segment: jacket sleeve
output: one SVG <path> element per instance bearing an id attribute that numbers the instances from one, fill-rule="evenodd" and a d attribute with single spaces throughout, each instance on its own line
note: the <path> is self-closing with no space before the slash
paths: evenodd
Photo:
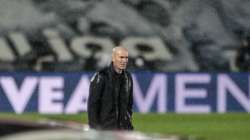
<path id="1" fill-rule="evenodd" d="M 96 73 L 92 78 L 90 84 L 89 92 L 88 105 L 88 120 L 90 128 L 98 129 L 99 127 L 99 123 L 101 103 L 101 97 L 104 84 L 103 76 L 102 76 L 98 73 Z"/>
<path id="2" fill-rule="evenodd" d="M 129 130 L 133 130 L 134 128 L 132 124 L 132 116 L 133 110 L 132 112 L 133 104 L 133 81 L 131 76 L 129 73 L 129 79 L 130 83 L 129 81 L 130 85 L 129 94 L 129 99 L 127 111 L 127 116 L 128 114 L 129 120 L 127 126 L 128 131 Z"/>
<path id="3" fill-rule="evenodd" d="M 127 109 L 130 116 L 131 118 L 132 116 L 132 114 L 133 110 L 132 112 L 133 104 L 133 81 L 131 76 L 129 73 L 130 87 L 129 92 L 129 96 L 128 109 Z"/>

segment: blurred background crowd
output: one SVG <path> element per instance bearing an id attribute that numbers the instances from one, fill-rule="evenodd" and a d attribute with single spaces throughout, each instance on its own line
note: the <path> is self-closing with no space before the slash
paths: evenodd
<path id="1" fill-rule="evenodd" d="M 129 65 L 131 70 L 146 70 L 158 72 L 184 71 L 193 72 L 225 72 L 246 71 L 250 71 L 250 1 L 248 0 L 0 0 L 0 71 L 65 71 L 69 72 L 82 71 L 93 71 L 102 68 L 110 62 L 110 52 L 113 47 L 117 45 L 123 45 L 129 49 L 130 57 L 130 61 Z"/>

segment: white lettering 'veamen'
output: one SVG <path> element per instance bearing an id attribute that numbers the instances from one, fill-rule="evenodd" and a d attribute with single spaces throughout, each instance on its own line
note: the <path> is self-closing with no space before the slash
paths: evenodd
<path id="1" fill-rule="evenodd" d="M 76 87 L 70 87 L 70 93 L 64 93 L 68 87 L 64 85 L 65 80 L 63 76 L 43 76 L 24 76 L 23 81 L 17 76 L 0 76 L 0 97 L 9 102 L 6 106 L 4 103 L 3 108 L 8 107 L 7 111 L 13 110 L 17 113 L 23 113 L 27 108 L 33 111 L 37 111 L 34 107 L 28 107 L 28 103 L 38 103 L 38 112 L 41 113 L 53 113 L 57 114 L 64 113 L 68 114 L 77 113 L 81 111 L 87 111 L 87 102 L 89 86 L 89 81 L 88 76 L 82 76 L 78 82 L 76 82 Z M 245 112 L 250 112 L 250 91 L 249 87 L 250 81 L 250 77 L 247 78 L 244 84 L 238 84 L 228 74 L 218 74 L 216 81 L 217 86 L 211 80 L 213 77 L 209 74 L 200 74 L 195 73 L 191 74 L 176 74 L 173 85 L 176 87 L 170 87 L 170 91 L 176 91 L 169 94 L 174 94 L 175 101 L 171 100 L 170 105 L 175 102 L 174 110 L 178 113 L 188 112 L 191 113 L 210 113 L 213 104 L 218 109 L 214 111 L 222 113 L 230 111 L 234 111 L 230 105 L 232 98 L 242 107 Z M 156 104 L 156 111 L 160 113 L 164 113 L 168 110 L 167 106 L 168 84 L 169 81 L 166 74 L 154 74 L 148 85 L 143 85 L 149 88 L 142 91 L 139 81 L 135 75 L 133 75 L 134 89 L 134 103 L 138 109 L 139 112 L 146 113 L 152 111 Z M 207 100 L 210 102 L 189 103 L 185 100 L 190 99 Z M 38 100 L 39 101 L 30 101 L 34 93 Z M 208 100 L 208 95 L 209 94 L 214 94 L 213 99 L 212 101 Z M 213 89 L 214 93 L 209 93 L 208 86 L 217 89 Z M 64 98 L 64 94 L 70 94 L 70 97 Z M 194 85 L 204 85 L 207 87 L 198 87 Z M 169 109 L 172 110 L 171 105 Z M 63 103 L 67 100 L 66 104 Z M 229 99 L 228 95 L 231 95 Z M 16 81 L 17 79 L 21 81 Z M 192 85 L 194 86 L 187 86 Z"/>
<path id="2" fill-rule="evenodd" d="M 20 86 L 19 90 L 18 88 L 14 78 L 12 77 L 1 77 L 0 80 L 2 87 L 15 112 L 20 114 L 21 113 L 23 112 L 26 106 L 34 91 L 37 85 L 38 81 L 39 80 L 35 77 L 26 77 Z"/>
<path id="3" fill-rule="evenodd" d="M 87 111 L 87 103 L 89 92 L 89 80 L 87 76 L 83 76 L 78 84 L 71 97 L 70 100 L 69 100 L 65 110 L 66 115 L 67 114 L 73 114 L 77 113 L 81 111 Z"/>
<path id="4" fill-rule="evenodd" d="M 219 113 L 223 113 L 226 112 L 227 106 L 227 96 L 226 98 L 227 91 L 238 101 L 247 112 L 250 112 L 250 98 L 248 98 L 240 88 L 225 74 L 220 74 L 222 75 L 218 75 L 218 79 L 217 83 L 218 85 L 218 89 L 217 93 L 218 93 L 217 101 L 218 105 L 217 104 L 217 109 Z"/>
<path id="5" fill-rule="evenodd" d="M 166 94 L 167 82 L 166 75 L 162 74 L 156 74 L 153 78 L 151 82 L 147 93 L 145 94 L 143 94 L 138 83 L 137 82 L 136 78 L 133 74 L 134 88 L 134 99 L 137 106 L 139 112 L 145 113 L 149 112 L 154 100 L 157 96 L 158 94 L 157 111 L 160 113 L 165 113 L 166 111 L 167 106 L 166 102 L 166 98 L 167 92 Z M 145 97 L 142 96 L 145 95 Z"/>
<path id="6" fill-rule="evenodd" d="M 42 77 L 41 79 L 40 77 L 39 90 L 39 99 L 38 104 L 39 102 L 39 108 L 38 108 L 40 113 L 53 114 L 62 113 L 63 111 L 63 103 L 64 93 L 63 95 L 64 79 L 61 77 Z"/>
<path id="7" fill-rule="evenodd" d="M 193 113 L 207 113 L 211 112 L 211 107 L 208 105 L 200 105 L 202 104 L 196 105 L 187 105 L 185 101 L 185 99 L 189 98 L 193 98 L 198 99 L 196 98 L 204 99 L 208 96 L 207 90 L 200 88 L 186 88 L 186 85 L 189 84 L 207 84 L 209 83 L 211 79 L 209 75 L 207 74 L 177 74 L 176 77 L 175 85 L 176 93 L 175 103 L 176 105 L 176 112 L 181 113 L 188 113 L 186 112 Z"/>

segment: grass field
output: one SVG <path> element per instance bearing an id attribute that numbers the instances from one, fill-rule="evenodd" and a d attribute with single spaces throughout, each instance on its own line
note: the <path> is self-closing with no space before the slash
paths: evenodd
<path id="1" fill-rule="evenodd" d="M 162 114 L 141 114 L 135 113 L 133 118 L 133 122 L 136 130 L 148 133 L 174 134 L 189 136 L 199 138 L 206 140 L 250 140 L 250 114 L 239 113 L 219 114 L 176 114 L 172 113 Z M 87 123 L 87 115 L 86 113 L 75 115 L 41 115 L 33 113 L 19 115 L 15 115 L 7 113 L 0 113 L 0 119 L 4 118 L 8 118 L 29 120 L 50 119 L 56 120 L 75 121 L 83 123 Z"/>

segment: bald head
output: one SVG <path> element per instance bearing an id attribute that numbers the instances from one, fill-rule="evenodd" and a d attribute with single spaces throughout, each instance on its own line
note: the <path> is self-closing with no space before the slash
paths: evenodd
<path id="1" fill-rule="evenodd" d="M 112 56 L 112 60 L 114 68 L 117 71 L 115 72 L 121 73 L 122 71 L 122 70 L 126 69 L 128 61 L 128 50 L 126 48 L 119 46 L 114 48 L 113 49 Z"/>
<path id="2" fill-rule="evenodd" d="M 123 51 L 128 52 L 128 50 L 126 48 L 119 46 L 115 47 L 114 47 L 112 51 L 112 55 L 115 55 L 113 54 L 120 52 L 118 51 Z"/>

